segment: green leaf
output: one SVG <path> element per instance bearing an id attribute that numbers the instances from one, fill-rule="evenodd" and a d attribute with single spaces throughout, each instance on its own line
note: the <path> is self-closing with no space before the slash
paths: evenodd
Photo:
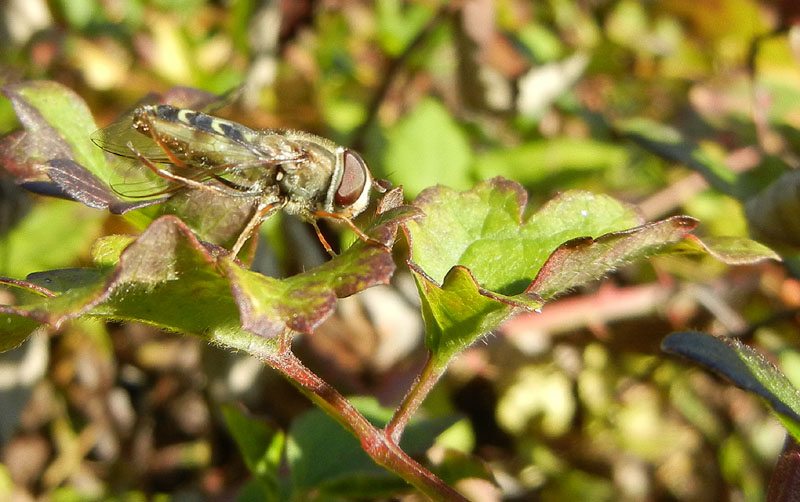
<path id="1" fill-rule="evenodd" d="M 280 501 L 279 469 L 284 450 L 285 438 L 283 433 L 274 429 L 261 420 L 257 420 L 244 415 L 241 411 L 231 406 L 225 406 L 222 410 L 228 429 L 233 436 L 249 470 L 261 486 L 265 501 Z"/>
<path id="2" fill-rule="evenodd" d="M 467 188 L 470 183 L 468 169 L 471 162 L 471 150 L 466 136 L 444 106 L 437 101 L 429 98 L 422 101 L 406 116 L 401 119 L 386 133 L 387 143 L 384 160 L 385 171 L 393 182 L 403 185 L 407 194 L 414 196 L 424 189 L 446 179 L 449 185 L 459 188 Z"/>
<path id="3" fill-rule="evenodd" d="M 116 265 L 119 261 L 121 255 L 125 248 L 135 240 L 135 236 L 121 235 L 111 235 L 98 238 L 91 247 L 91 254 L 94 264 L 99 268 L 111 267 Z"/>
<path id="4" fill-rule="evenodd" d="M 63 15 L 69 26 L 77 31 L 85 30 L 92 21 L 98 18 L 103 19 L 98 15 L 103 12 L 97 0 L 58 0 L 56 3 L 57 7 Z"/>
<path id="5" fill-rule="evenodd" d="M 520 312 L 537 310 L 544 302 L 533 294 L 523 294 L 511 296 L 500 295 L 480 287 L 468 269 L 462 266 L 453 266 L 440 286 L 415 264 L 410 262 L 411 270 L 415 278 L 421 298 L 423 319 L 426 327 L 426 347 L 435 355 L 437 367 L 441 368 L 456 354 L 471 344 L 479 337 L 490 331 L 506 319 Z"/>
<path id="6" fill-rule="evenodd" d="M 446 187 L 435 187 L 422 193 L 414 203 L 425 212 L 426 218 L 406 224 L 411 250 L 412 269 L 420 292 L 426 329 L 426 346 L 433 352 L 437 366 L 446 365 L 450 358 L 507 318 L 520 312 L 538 309 L 544 302 L 530 287 L 541 267 L 559 244 L 579 236 L 596 235 L 627 228 L 638 223 L 639 219 L 633 209 L 609 197 L 576 191 L 567 192 L 548 203 L 523 223 L 522 217 L 527 195 L 518 184 L 499 178 L 477 184 L 474 189 L 460 193 Z"/>
<path id="7" fill-rule="evenodd" d="M 292 477 L 293 493 L 298 500 L 303 500 L 303 494 L 315 489 L 326 494 L 370 499 L 394 495 L 411 487 L 405 481 L 374 463 L 361 447 L 360 442 L 320 409 L 310 411 L 293 421 L 288 440 L 287 453 Z M 411 455 L 419 454 L 432 445 L 435 438 L 455 422 L 455 416 L 442 419 L 413 420 L 409 423 L 400 446 Z M 391 418 L 394 410 L 381 407 L 374 398 L 355 398 L 350 401 L 373 425 L 382 426 Z"/>
<path id="8" fill-rule="evenodd" d="M 271 492 L 266 489 L 261 483 L 254 479 L 251 479 L 243 485 L 238 494 L 236 500 L 238 502 L 271 502 L 274 500 L 283 500 L 281 499 L 273 499 Z"/>
<path id="9" fill-rule="evenodd" d="M 436 470 L 436 474 L 442 478 L 447 483 L 452 485 L 461 480 L 470 478 L 487 480 L 497 485 L 497 481 L 493 476 L 487 464 L 485 464 L 475 456 L 456 450 L 446 450 L 444 457 Z"/>
<path id="10" fill-rule="evenodd" d="M 800 393 L 789 381 L 784 374 L 762 355 L 737 339 L 717 337 L 697 332 L 680 332 L 671 334 L 661 343 L 663 350 L 681 355 L 701 364 L 731 380 L 734 384 L 763 398 L 776 413 L 779 419 L 796 440 L 800 435 Z"/>
<path id="11" fill-rule="evenodd" d="M 425 218 L 407 224 L 412 252 L 411 259 L 435 281 L 441 282 L 452 266 L 461 265 L 469 269 L 482 287 L 508 295 L 521 294 L 535 278 L 539 270 L 553 251 L 562 243 L 578 237 L 597 237 L 606 233 L 627 229 L 639 224 L 641 220 L 634 209 L 607 196 L 578 191 L 568 191 L 550 201 L 524 222 L 521 218 L 528 195 L 517 183 L 497 178 L 477 185 L 471 190 L 460 192 L 440 186 L 426 190 L 413 203 L 427 214 Z"/>
<path id="12" fill-rule="evenodd" d="M 0 275 L 21 277 L 36 271 L 73 265 L 79 257 L 85 254 L 93 239 L 99 235 L 106 215 L 69 201 L 48 199 L 41 201 L 7 234 L 0 238 Z"/>
<path id="13" fill-rule="evenodd" d="M 70 269 L 61 269 L 29 274 L 26 279 L 29 283 L 45 288 L 50 292 L 54 294 L 66 293 L 73 289 L 92 285 L 103 279 L 103 275 L 98 269 L 84 268 L 72 268 Z"/>
<path id="14" fill-rule="evenodd" d="M 550 29 L 543 20 L 538 22 L 532 22 L 522 26 L 516 34 L 521 44 L 530 52 L 537 63 L 544 63 L 551 62 L 563 57 L 565 50 L 565 43 L 561 40 L 559 36 Z"/>
<path id="15" fill-rule="evenodd" d="M 376 11 L 378 27 L 378 40 L 382 48 L 388 55 L 396 57 L 402 53 L 433 15 L 433 11 L 424 4 L 409 4 L 400 0 L 379 0 L 376 5 Z"/>
<path id="16" fill-rule="evenodd" d="M 781 260 L 780 256 L 774 251 L 766 246 L 750 239 L 733 236 L 720 236 L 699 238 L 695 236 L 687 236 L 689 237 L 671 247 L 673 252 L 682 252 L 707 253 L 722 262 L 731 265 L 743 265 L 756 263 L 768 259 Z"/>
<path id="17" fill-rule="evenodd" d="M 406 224 L 411 250 L 411 267 L 420 293 L 426 329 L 426 346 L 433 352 L 437 368 L 446 365 L 450 358 L 507 318 L 521 312 L 539 309 L 546 300 L 564 291 L 598 278 L 626 263 L 656 254 L 689 251 L 710 253 L 729 263 L 749 263 L 776 256 L 770 250 L 746 239 L 710 239 L 707 245 L 693 236 L 686 237 L 697 223 L 692 217 L 680 216 L 642 225 L 634 209 L 610 197 L 579 191 L 567 191 L 547 203 L 524 221 L 522 217 L 527 196 L 518 184 L 499 178 L 477 184 L 474 189 L 463 192 L 436 186 L 420 194 L 414 204 L 425 212 L 425 218 Z"/>
<path id="18" fill-rule="evenodd" d="M 27 312 L 20 312 L 12 306 L 0 305 L 0 352 L 5 352 L 18 346 L 27 339 L 33 331 L 41 325 L 41 323 L 27 316 Z"/>

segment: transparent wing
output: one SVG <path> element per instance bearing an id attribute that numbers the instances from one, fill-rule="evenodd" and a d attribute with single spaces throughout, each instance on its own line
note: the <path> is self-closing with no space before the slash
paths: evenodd
<path id="1" fill-rule="evenodd" d="M 122 197 L 132 199 L 145 199 L 165 194 L 179 189 L 181 186 L 158 175 L 148 168 L 144 166 L 136 159 L 121 157 L 116 157 L 110 160 L 111 172 L 113 173 L 107 181 L 108 184 L 116 194 Z"/>
<path id="2" fill-rule="evenodd" d="M 240 124 L 199 113 L 191 113 L 173 108 L 141 107 L 162 101 L 158 96 L 149 96 L 114 122 L 92 134 L 91 140 L 102 149 L 117 156 L 110 160 L 115 179 L 108 182 L 119 195 L 132 198 L 149 197 L 171 192 L 188 184 L 200 188 L 195 182 L 221 184 L 231 195 L 251 195 L 274 183 L 277 165 L 302 165 L 310 160 L 305 145 L 289 136 L 282 130 L 252 130 Z M 204 109 L 214 108 L 230 100 L 230 93 L 222 98 L 201 103 L 203 97 L 192 94 L 188 100 Z M 139 120 L 146 120 L 154 137 L 133 128 L 134 116 Z M 177 90 L 171 97 L 172 101 L 187 102 Z"/>
<path id="3" fill-rule="evenodd" d="M 226 107 L 236 101 L 242 93 L 242 86 L 233 88 L 221 95 L 218 95 L 205 91 L 188 87 L 179 87 L 170 88 L 157 103 L 172 105 L 179 108 L 184 108 L 199 111 L 205 113 L 209 113 Z"/>
<path id="4" fill-rule="evenodd" d="M 94 132 L 90 137 L 97 146 L 108 152 L 118 156 L 133 159 L 137 158 L 134 150 L 154 162 L 159 163 L 171 162 L 168 155 L 152 138 L 140 133 L 133 128 L 133 110 L 109 125 Z M 129 147 L 129 142 L 133 149 Z"/>

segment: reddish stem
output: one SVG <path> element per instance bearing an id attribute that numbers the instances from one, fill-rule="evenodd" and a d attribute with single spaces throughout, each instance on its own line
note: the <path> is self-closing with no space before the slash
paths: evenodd
<path id="1" fill-rule="evenodd" d="M 399 444 L 400 439 L 406 426 L 411 418 L 416 412 L 444 371 L 444 367 L 436 364 L 430 353 L 423 369 L 419 374 L 392 418 L 387 425 L 385 429 L 387 435 L 395 444 Z"/>
<path id="2" fill-rule="evenodd" d="M 301 361 L 295 356 L 286 340 L 281 340 L 278 351 L 273 345 L 255 343 L 252 339 L 237 348 L 245 351 L 258 358 L 284 375 L 304 394 L 350 432 L 360 440 L 363 449 L 376 463 L 397 474 L 433 500 L 445 502 L 470 502 L 466 498 L 405 453 L 387 432 L 374 426 L 354 408 L 352 404 L 327 383 L 303 365 Z"/>

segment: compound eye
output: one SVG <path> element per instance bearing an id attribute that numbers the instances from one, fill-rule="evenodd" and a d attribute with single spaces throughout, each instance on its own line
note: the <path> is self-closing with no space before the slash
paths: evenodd
<path id="1" fill-rule="evenodd" d="M 339 186 L 336 191 L 335 196 L 336 203 L 342 207 L 347 207 L 353 204 L 359 199 L 363 192 L 367 181 L 367 168 L 365 163 L 358 154 L 350 150 L 345 150 L 343 158 L 344 162 L 343 174 Z"/>

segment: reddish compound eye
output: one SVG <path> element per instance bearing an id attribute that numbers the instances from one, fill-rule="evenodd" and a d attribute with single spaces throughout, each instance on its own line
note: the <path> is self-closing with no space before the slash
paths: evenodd
<path id="1" fill-rule="evenodd" d="M 343 155 L 344 163 L 342 179 L 335 194 L 335 201 L 342 207 L 347 207 L 353 204 L 359 199 L 363 192 L 367 181 L 367 168 L 365 163 L 358 154 L 350 150 L 346 150 Z"/>

